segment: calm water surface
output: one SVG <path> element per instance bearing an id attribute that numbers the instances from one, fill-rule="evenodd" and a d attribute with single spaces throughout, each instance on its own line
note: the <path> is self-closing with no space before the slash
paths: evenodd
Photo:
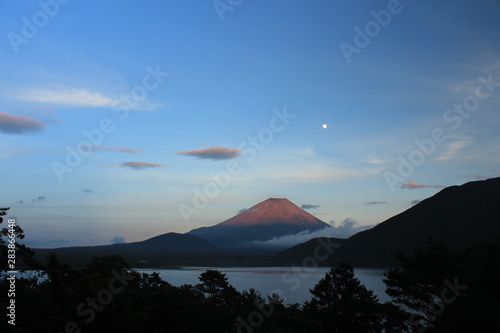
<path id="1" fill-rule="evenodd" d="M 162 279 L 175 286 L 179 286 L 183 284 L 199 284 L 199 275 L 208 269 L 215 269 L 220 271 L 226 275 L 230 284 L 240 291 L 247 290 L 253 288 L 257 290 L 264 296 L 277 292 L 285 299 L 285 303 L 301 303 L 311 298 L 309 291 L 325 274 L 330 269 L 326 267 L 314 268 L 290 267 L 280 267 L 222 268 L 214 267 L 210 268 L 204 267 L 185 267 L 180 269 L 136 269 L 137 271 L 148 273 L 158 272 Z M 385 294 L 385 286 L 382 281 L 384 273 L 387 269 L 369 268 L 357 268 L 355 271 L 356 276 L 368 289 L 372 289 L 382 303 L 391 299 Z"/>

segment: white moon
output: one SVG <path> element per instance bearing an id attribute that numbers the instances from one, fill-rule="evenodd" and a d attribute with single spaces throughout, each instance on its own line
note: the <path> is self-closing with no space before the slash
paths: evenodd
<path id="1" fill-rule="evenodd" d="M 323 124 L 322 126 L 325 130 L 328 126 L 327 124 Z"/>

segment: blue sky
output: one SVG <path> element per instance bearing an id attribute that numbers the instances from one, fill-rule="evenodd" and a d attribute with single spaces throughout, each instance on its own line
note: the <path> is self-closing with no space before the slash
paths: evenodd
<path id="1" fill-rule="evenodd" d="M 198 227 L 216 224 L 269 197 L 286 197 L 298 205 L 315 205 L 308 211 L 326 222 L 354 219 L 359 226 L 376 224 L 449 186 L 500 175 L 500 30 L 498 1 L 262 1 L 61 1 L 9 1 L 0 2 L 0 159 L 2 182 L 0 206 L 11 207 L 10 213 L 27 232 L 26 244 L 42 247 L 105 244 L 118 239 L 137 241 L 170 231 L 185 232 Z"/>

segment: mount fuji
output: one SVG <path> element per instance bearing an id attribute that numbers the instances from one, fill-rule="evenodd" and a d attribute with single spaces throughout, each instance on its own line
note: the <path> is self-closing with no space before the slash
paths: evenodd
<path id="1" fill-rule="evenodd" d="M 226 247 L 232 247 L 245 245 L 249 245 L 255 241 L 266 241 L 277 237 L 296 234 L 308 230 L 312 232 L 323 228 L 330 227 L 330 225 L 317 218 L 303 209 L 294 204 L 286 198 L 270 198 L 253 206 L 231 218 L 211 227 L 204 227 L 192 230 L 188 234 L 197 236 L 219 246 Z"/>

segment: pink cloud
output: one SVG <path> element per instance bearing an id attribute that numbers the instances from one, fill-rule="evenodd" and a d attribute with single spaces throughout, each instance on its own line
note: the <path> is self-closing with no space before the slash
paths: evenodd
<path id="1" fill-rule="evenodd" d="M 108 168 L 114 168 L 115 166 L 115 164 L 113 163 L 99 163 L 97 164 L 99 167 Z"/>
<path id="2" fill-rule="evenodd" d="M 209 148 L 193 150 L 183 151 L 175 153 L 178 155 L 183 155 L 196 157 L 202 159 L 206 159 L 219 160 L 236 158 L 241 154 L 241 150 L 228 148 L 224 147 L 212 147 L 214 148 Z"/>
<path id="3" fill-rule="evenodd" d="M 440 185 L 432 185 L 416 184 L 415 182 L 411 181 L 407 181 L 407 182 L 402 184 L 401 187 L 402 188 L 407 189 L 411 189 L 428 188 L 443 188 L 446 186 Z"/>
<path id="4" fill-rule="evenodd" d="M 0 110 L 0 131 L 9 134 L 23 134 L 27 132 L 33 132 L 41 130 L 46 126 L 41 123 L 35 119 L 24 116 L 20 116 L 11 114 Z"/>
<path id="5" fill-rule="evenodd" d="M 141 152 L 141 150 L 140 149 L 136 149 L 124 147 L 112 147 L 104 146 L 86 145 L 82 145 L 83 148 L 88 149 L 94 151 L 100 150 L 105 151 L 112 151 L 130 153 L 134 153 Z"/>
<path id="6" fill-rule="evenodd" d="M 136 170 L 143 170 L 151 168 L 164 167 L 167 165 L 153 163 L 145 162 L 124 162 L 120 164 L 120 166 L 125 167 L 127 167 Z"/>

